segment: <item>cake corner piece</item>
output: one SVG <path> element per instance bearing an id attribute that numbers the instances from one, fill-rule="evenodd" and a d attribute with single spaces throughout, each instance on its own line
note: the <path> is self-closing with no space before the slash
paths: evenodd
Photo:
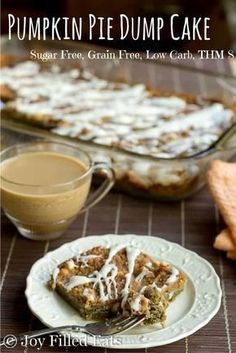
<path id="1" fill-rule="evenodd" d="M 99 247 L 94 247 L 71 258 L 61 263 L 54 271 L 49 282 L 50 289 L 54 290 L 79 312 L 82 317 L 88 320 L 99 320 L 120 315 L 145 316 L 144 324 L 150 324 L 159 323 L 163 328 L 166 318 L 166 310 L 169 305 L 184 288 L 187 278 L 185 274 L 169 264 L 157 261 L 140 250 L 130 246 L 117 245 L 111 248 Z"/>

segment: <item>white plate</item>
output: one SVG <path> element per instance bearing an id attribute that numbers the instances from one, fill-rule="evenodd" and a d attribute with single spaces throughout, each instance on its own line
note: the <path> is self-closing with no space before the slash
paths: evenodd
<path id="1" fill-rule="evenodd" d="M 102 246 L 109 247 L 115 244 L 131 245 L 140 249 L 156 259 L 169 262 L 186 273 L 188 277 L 188 280 L 184 290 L 169 307 L 167 313 L 167 319 L 165 328 L 161 329 L 154 325 L 153 326 L 139 327 L 125 333 L 112 341 L 108 340 L 104 343 L 104 339 L 94 339 L 84 334 L 75 333 L 71 334 L 78 339 L 85 340 L 89 344 L 103 347 L 105 343 L 108 348 L 117 348 L 130 349 L 165 345 L 181 339 L 195 332 L 208 323 L 217 312 L 221 303 L 221 294 L 220 281 L 212 266 L 205 260 L 193 252 L 186 249 L 175 243 L 169 242 L 161 238 L 147 236 L 125 235 L 115 235 L 111 234 L 102 236 L 92 236 L 78 239 L 70 243 L 65 244 L 56 250 L 50 252 L 33 265 L 27 279 L 26 295 L 30 309 L 46 326 L 52 327 L 70 324 L 78 324 L 85 325 L 87 322 L 70 306 L 56 293 L 48 290 L 47 285 L 50 275 L 58 264 L 82 251 L 84 251 L 95 246 Z"/>

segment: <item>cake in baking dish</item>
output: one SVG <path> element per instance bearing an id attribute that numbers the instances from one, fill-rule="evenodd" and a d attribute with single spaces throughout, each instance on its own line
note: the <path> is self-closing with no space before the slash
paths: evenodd
<path id="1" fill-rule="evenodd" d="M 140 154 L 145 154 L 157 157 L 170 158 L 190 155 L 207 147 L 217 139 L 221 133 L 232 124 L 234 112 L 219 102 L 203 101 L 188 95 L 178 95 L 150 89 L 143 84 L 134 84 L 111 82 L 98 77 L 86 70 L 77 68 L 64 70 L 56 65 L 43 67 L 36 62 L 26 61 L 11 67 L 3 67 L 0 82 L 3 89 L 4 99 L 9 101 L 4 108 L 5 113 L 21 119 L 49 127 L 53 127 L 56 134 L 74 137 L 88 141 L 92 141 L 100 145 L 113 146 Z"/>
<path id="2" fill-rule="evenodd" d="M 141 315 L 145 315 L 145 319 L 144 323 L 149 324 L 159 323 L 163 326 L 166 318 L 166 310 L 169 304 L 183 289 L 186 282 L 186 278 L 185 274 L 167 263 L 162 263 L 153 259 L 148 255 L 133 247 L 129 246 L 125 247 L 120 244 L 111 248 L 99 247 L 95 247 L 91 249 L 65 261 L 57 267 L 51 277 L 49 285 L 51 289 L 56 291 L 79 312 L 81 316 L 87 319 L 102 319 L 122 314 L 136 316 Z"/>
<path id="3" fill-rule="evenodd" d="M 143 84 L 131 84 L 123 82 L 111 82 L 95 75 L 89 71 L 80 67 L 74 68 L 63 68 L 54 64 L 41 65 L 34 61 L 24 61 L 3 68 L 0 73 L 1 95 L 5 103 L 2 109 L 2 116 L 8 119 L 13 119 L 45 128 L 58 135 L 83 141 L 90 142 L 91 152 L 94 161 L 105 161 L 111 164 L 116 174 L 116 185 L 121 189 L 136 195 L 149 196 L 162 199 L 179 199 L 189 194 L 191 190 L 197 189 L 202 182 L 202 165 L 188 160 L 183 163 L 174 160 L 184 158 L 204 150 L 213 144 L 236 121 L 235 106 L 228 106 L 220 100 L 205 99 L 187 94 L 178 94 L 150 88 Z"/>

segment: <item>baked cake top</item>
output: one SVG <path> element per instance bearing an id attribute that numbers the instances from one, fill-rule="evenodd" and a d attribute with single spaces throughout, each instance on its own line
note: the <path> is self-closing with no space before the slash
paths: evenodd
<path id="1" fill-rule="evenodd" d="M 94 303 L 121 300 L 121 309 L 125 308 L 130 293 L 134 293 L 138 294 L 135 298 L 135 304 L 137 308 L 140 299 L 144 300 L 146 292 L 149 288 L 154 288 L 158 292 L 168 294 L 168 299 L 171 299 L 175 291 L 183 287 L 186 279 L 184 274 L 174 267 L 167 263 L 160 263 L 138 249 L 131 246 L 125 247 L 119 244 L 109 249 L 102 247 L 95 247 L 64 262 L 56 268 L 52 276 L 51 284 L 51 288 L 55 289 L 57 285 L 62 286 L 64 290 L 74 297 L 84 297 L 86 301 Z"/>
<path id="2" fill-rule="evenodd" d="M 5 106 L 28 116 L 40 115 L 42 119 L 46 115 L 55 125 L 54 133 L 74 137 L 78 137 L 82 140 L 91 141 L 101 145 L 114 146 L 141 154 L 151 155 L 156 157 L 171 158 L 191 155 L 208 147 L 233 123 L 234 111 L 227 108 L 220 102 L 199 102 L 174 95 L 162 95 L 150 90 L 143 84 L 130 85 L 125 83 L 110 82 L 100 78 L 85 70 L 79 69 L 72 69 L 64 70 L 55 65 L 48 66 L 44 68 L 35 62 L 26 61 L 11 67 L 2 68 L 1 84 L 8 87 L 16 93 L 16 97 Z"/>

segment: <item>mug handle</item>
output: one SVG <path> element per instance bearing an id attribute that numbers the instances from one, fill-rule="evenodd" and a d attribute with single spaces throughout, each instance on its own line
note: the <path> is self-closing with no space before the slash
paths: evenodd
<path id="1" fill-rule="evenodd" d="M 106 176 L 106 178 L 103 182 L 88 200 L 80 211 L 80 213 L 83 213 L 96 204 L 108 193 L 113 186 L 115 182 L 115 173 L 114 171 L 107 163 L 103 162 L 95 162 L 93 168 L 93 174 L 95 171 L 99 171 Z"/>

